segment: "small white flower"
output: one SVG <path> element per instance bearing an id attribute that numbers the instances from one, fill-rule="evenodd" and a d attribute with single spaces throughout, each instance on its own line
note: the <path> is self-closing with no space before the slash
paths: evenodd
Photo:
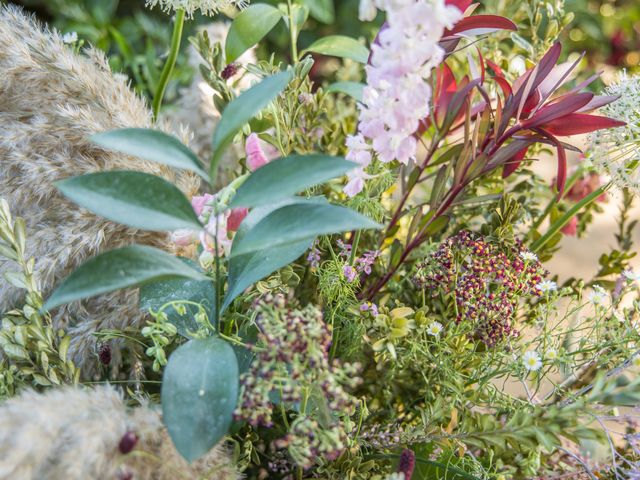
<path id="1" fill-rule="evenodd" d="M 601 287 L 595 284 L 592 288 L 592 292 L 589 294 L 588 301 L 594 305 L 598 306 L 604 304 L 608 300 L 609 296 L 607 292 Z"/>
<path id="2" fill-rule="evenodd" d="M 544 280 L 540 282 L 540 283 L 536 285 L 536 290 L 537 288 L 540 292 L 545 293 L 558 290 L 557 289 L 557 283 L 554 281 L 548 280 Z"/>
<path id="3" fill-rule="evenodd" d="M 545 353 L 545 359 L 551 361 L 555 361 L 558 357 L 558 352 L 557 350 L 553 348 L 549 348 Z"/>
<path id="4" fill-rule="evenodd" d="M 640 272 L 634 272 L 634 271 L 630 269 L 628 270 L 623 271 L 623 274 L 627 279 L 628 280 L 633 282 L 640 281 Z"/>
<path id="5" fill-rule="evenodd" d="M 635 367 L 640 367 L 640 355 L 636 355 L 632 360 L 632 365 Z"/>
<path id="6" fill-rule="evenodd" d="M 440 323 L 436 321 L 434 321 L 428 325 L 426 330 L 428 335 L 437 336 L 441 333 L 443 329 L 443 325 Z"/>
<path id="7" fill-rule="evenodd" d="M 538 258 L 536 254 L 530 251 L 524 251 L 519 254 L 520 258 L 526 262 L 534 262 L 538 260 Z"/>
<path id="8" fill-rule="evenodd" d="M 73 31 L 67 33 L 62 36 L 62 39 L 65 44 L 74 44 L 78 41 L 78 37 L 77 32 Z"/>
<path id="9" fill-rule="evenodd" d="M 624 310 L 615 309 L 613 313 L 614 318 L 620 322 L 621 323 L 622 323 L 626 322 L 626 318 L 625 315 Z"/>
<path id="10" fill-rule="evenodd" d="M 539 370 L 542 366 L 542 362 L 539 354 L 535 351 L 530 350 L 524 353 L 522 360 L 525 367 L 528 371 L 535 371 Z"/>
<path id="11" fill-rule="evenodd" d="M 385 477 L 385 480 L 405 480 L 405 474 L 401 472 L 397 473 L 394 473 L 390 474 Z"/>
<path id="12" fill-rule="evenodd" d="M 514 74 L 519 76 L 526 72 L 526 63 L 524 57 L 518 55 L 512 58 L 509 65 L 509 71 Z"/>

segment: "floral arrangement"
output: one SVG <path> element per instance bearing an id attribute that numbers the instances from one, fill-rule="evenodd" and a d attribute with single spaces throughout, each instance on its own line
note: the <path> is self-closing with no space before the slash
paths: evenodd
<path id="1" fill-rule="evenodd" d="M 81 32 L 59 34 L 12 6 L 0 6 L 0 115 L 4 127 L 0 133 L 0 287 L 0 478 L 39 479 L 256 479 L 479 480 L 640 478 L 640 379 L 640 306 L 631 209 L 640 190 L 640 78 L 624 73 L 604 89 L 585 56 L 563 51 L 561 38 L 573 15 L 557 0 L 481 7 L 470 0 L 362 0 L 351 9 L 373 33 L 370 38 L 333 34 L 305 42 L 305 30 L 336 16 L 333 1 L 149 0 L 173 29 L 154 84 L 113 73 L 102 52 L 86 47 Z M 599 258 L 594 277 L 562 280 L 550 265 L 565 235 L 586 237 L 604 202 L 620 204 L 615 245 Z M 183 38 L 190 22 L 223 15 L 230 20 L 195 29 L 188 45 Z M 191 86 L 177 88 L 171 83 L 186 64 L 196 65 Z M 264 53 L 277 31 L 286 33 L 287 50 Z M 545 178 L 538 166 L 553 161 L 555 178 Z"/>

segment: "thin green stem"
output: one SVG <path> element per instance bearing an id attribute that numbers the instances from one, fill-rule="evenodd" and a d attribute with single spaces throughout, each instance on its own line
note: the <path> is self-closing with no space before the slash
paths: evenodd
<path id="1" fill-rule="evenodd" d="M 352 246 L 351 253 L 349 261 L 349 265 L 353 266 L 356 258 L 357 249 L 359 244 L 361 234 L 361 230 L 357 230 L 355 234 L 355 237 Z"/>
<path id="2" fill-rule="evenodd" d="M 608 189 L 610 184 L 606 185 L 601 187 L 591 193 L 578 202 L 563 215 L 552 224 L 550 226 L 546 233 L 530 245 L 530 251 L 537 252 L 581 210 L 595 201 Z"/>
<path id="3" fill-rule="evenodd" d="M 163 68 L 156 92 L 152 104 L 153 120 L 157 120 L 164 95 L 170 78 L 175 66 L 181 43 L 182 36 L 185 18 L 185 11 L 181 9 L 177 11 L 175 21 L 171 42 L 169 54 Z"/>
<path id="4" fill-rule="evenodd" d="M 298 34 L 297 30 L 297 26 L 293 17 L 292 1 L 288 0 L 288 18 L 289 22 L 290 42 L 292 61 L 295 66 L 298 62 L 298 58 L 297 39 Z"/>

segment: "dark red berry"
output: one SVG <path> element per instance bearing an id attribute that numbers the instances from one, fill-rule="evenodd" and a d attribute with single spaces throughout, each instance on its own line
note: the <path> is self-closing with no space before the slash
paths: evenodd
<path id="1" fill-rule="evenodd" d="M 131 452 L 135 447 L 138 441 L 137 435 L 131 431 L 127 431 L 123 436 L 120 441 L 119 445 L 119 449 L 122 454 L 127 454 Z"/>
<path id="2" fill-rule="evenodd" d="M 235 63 L 230 63 L 225 67 L 221 73 L 221 77 L 225 80 L 229 79 L 238 73 L 240 67 L 239 64 Z"/>
<path id="3" fill-rule="evenodd" d="M 111 361 L 112 357 L 111 347 L 108 344 L 104 343 L 106 344 L 101 344 L 98 349 L 98 355 L 100 362 L 104 365 L 109 365 Z"/>

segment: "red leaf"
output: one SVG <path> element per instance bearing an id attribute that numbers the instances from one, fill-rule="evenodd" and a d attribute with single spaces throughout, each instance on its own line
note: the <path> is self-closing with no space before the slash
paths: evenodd
<path id="1" fill-rule="evenodd" d="M 510 20 L 504 17 L 492 15 L 476 15 L 464 18 L 457 23 L 450 31 L 446 31 L 444 36 L 472 36 L 484 34 L 499 30 L 517 30 L 517 26 Z"/>
<path id="2" fill-rule="evenodd" d="M 558 168 L 556 180 L 556 186 L 558 191 L 557 198 L 558 202 L 562 198 L 566 182 L 567 174 L 567 160 L 565 148 L 559 140 L 549 132 L 541 128 L 536 130 L 537 132 L 546 137 L 556 146 L 558 155 Z"/>
<path id="3" fill-rule="evenodd" d="M 574 112 L 589 103 L 589 101 L 595 96 L 591 93 L 586 92 L 571 96 L 555 103 L 547 105 L 541 108 L 529 119 L 521 122 L 522 129 L 529 129 L 537 127 Z"/>
<path id="4" fill-rule="evenodd" d="M 576 112 L 578 113 L 586 113 L 592 111 L 615 101 L 621 96 L 619 95 L 612 96 L 596 96 L 586 105 Z"/>
<path id="5" fill-rule="evenodd" d="M 460 11 L 464 13 L 468 7 L 469 7 L 472 2 L 472 0 L 446 0 L 445 4 L 448 5 L 452 5 L 457 7 Z"/>
<path id="6" fill-rule="evenodd" d="M 559 136 L 564 136 L 587 133 L 602 129 L 619 127 L 627 124 L 624 122 L 601 116 L 578 113 L 572 113 L 550 121 L 544 124 L 543 128 L 551 134 Z"/>
<path id="7" fill-rule="evenodd" d="M 512 92 L 511 87 L 508 81 L 504 78 L 497 76 L 492 78 L 498 84 L 502 91 L 504 95 L 505 99 L 512 95 Z"/>
<path id="8" fill-rule="evenodd" d="M 495 76 L 503 78 L 505 77 L 504 73 L 500 67 L 495 63 L 490 60 L 487 59 L 486 62 L 487 66 L 494 72 Z"/>
<path id="9" fill-rule="evenodd" d="M 526 147 L 519 151 L 509 160 L 504 164 L 502 175 L 503 178 L 507 178 L 509 176 L 514 172 L 515 172 L 522 162 L 528 152 L 529 146 Z"/>

